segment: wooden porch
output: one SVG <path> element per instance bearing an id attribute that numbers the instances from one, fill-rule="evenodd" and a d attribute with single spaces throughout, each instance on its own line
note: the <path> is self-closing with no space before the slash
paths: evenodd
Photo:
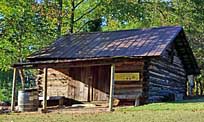
<path id="1" fill-rule="evenodd" d="M 13 66 L 14 68 L 12 98 L 11 111 L 15 111 L 16 82 L 17 72 L 19 72 L 22 84 L 22 89 L 24 89 L 25 80 L 24 75 L 24 70 L 29 69 L 39 69 L 43 70 L 42 78 L 43 104 L 42 108 L 43 112 L 47 112 L 47 99 L 46 99 L 49 95 L 51 88 L 49 88 L 50 83 L 50 74 L 47 72 L 51 72 L 53 69 L 58 71 L 71 77 L 72 78 L 71 82 L 71 86 L 76 86 L 75 91 L 71 87 L 66 89 L 69 89 L 69 93 L 64 96 L 69 97 L 73 97 L 72 99 L 91 102 L 90 101 L 104 100 L 108 102 L 108 112 L 113 110 L 113 98 L 135 100 L 142 96 L 143 88 L 143 78 L 142 71 L 145 63 L 141 60 L 136 61 L 132 59 L 118 59 L 113 61 L 112 60 L 92 61 L 83 61 L 70 62 L 66 60 L 62 61 L 44 62 L 35 62 L 20 64 L 16 64 Z M 140 74 L 138 75 L 139 81 L 130 80 L 125 81 L 119 81 L 115 82 L 115 73 L 130 73 L 132 72 Z M 69 68 L 69 72 L 65 71 Z M 139 104 L 138 102 L 134 104 Z"/>

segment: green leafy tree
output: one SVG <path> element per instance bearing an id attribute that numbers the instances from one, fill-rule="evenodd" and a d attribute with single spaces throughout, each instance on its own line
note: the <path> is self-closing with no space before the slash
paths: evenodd
<path id="1" fill-rule="evenodd" d="M 26 61 L 25 60 L 25 58 L 31 53 L 43 47 L 48 45 L 56 36 L 56 31 L 52 27 L 52 23 L 47 20 L 46 16 L 40 13 L 40 8 L 39 8 L 37 3 L 33 0 L 23 1 L 25 0 L 13 0 L 7 1 L 8 0 L 4 0 L 0 1 L 0 38 L 1 42 L 0 47 L 0 68 L 1 72 L 0 73 L 8 77 L 3 77 L 3 75 L 1 75 L 0 80 L 0 91 L 1 97 L 0 95 L 0 100 L 7 101 L 9 101 L 11 96 L 12 73 L 10 73 L 10 68 L 13 63 Z"/>
<path id="2" fill-rule="evenodd" d="M 5 1 L 3 0 L 1 3 L 1 7 L 0 12 L 1 16 L 0 31 L 1 40 L 0 51 L 1 56 L 0 61 L 1 61 L 0 65 L 0 69 L 4 70 L 8 70 L 11 64 L 15 62 L 22 62 L 25 58 L 27 56 L 32 52 L 37 50 L 42 47 L 47 45 L 47 44 L 51 42 L 49 40 L 54 38 L 55 36 L 54 30 L 50 27 L 49 22 L 36 10 L 36 6 L 34 1 L 26 1 L 26 2 L 22 0 L 9 1 Z"/>

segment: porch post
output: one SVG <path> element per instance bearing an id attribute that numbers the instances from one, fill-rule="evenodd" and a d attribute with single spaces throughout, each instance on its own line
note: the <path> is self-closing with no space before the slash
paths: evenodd
<path id="1" fill-rule="evenodd" d="M 26 89 L 25 88 L 25 79 L 23 69 L 19 69 L 19 73 L 22 85 L 22 90 Z"/>
<path id="2" fill-rule="evenodd" d="M 189 94 L 187 95 L 193 96 L 193 92 L 194 84 L 194 76 L 192 75 L 188 75 L 187 78 L 188 78 L 189 86 Z"/>
<path id="3" fill-rule="evenodd" d="M 43 112 L 47 112 L 47 70 L 49 69 L 45 68 L 44 69 L 44 75 L 43 82 L 44 80 L 43 91 Z"/>
<path id="4" fill-rule="evenodd" d="M 110 89 L 109 102 L 109 109 L 107 110 L 112 111 L 113 111 L 113 102 L 114 88 L 114 77 L 115 69 L 115 65 L 113 64 L 111 65 L 111 69 L 110 82 Z"/>
<path id="5" fill-rule="evenodd" d="M 14 68 L 13 73 L 13 81 L 12 92 L 12 96 L 11 107 L 11 111 L 15 111 L 15 102 L 16 98 L 15 100 L 16 96 L 16 68 Z"/>

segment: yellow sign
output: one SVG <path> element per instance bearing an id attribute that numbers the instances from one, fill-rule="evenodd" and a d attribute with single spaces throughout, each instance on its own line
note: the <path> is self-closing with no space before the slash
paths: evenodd
<path id="1" fill-rule="evenodd" d="M 138 73 L 115 73 L 114 76 L 115 81 L 139 81 L 140 79 L 140 74 Z"/>

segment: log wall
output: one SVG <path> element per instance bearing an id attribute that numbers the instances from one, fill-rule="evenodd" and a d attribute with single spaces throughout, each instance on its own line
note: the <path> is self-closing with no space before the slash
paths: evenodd
<path id="1" fill-rule="evenodd" d="M 186 95 L 186 83 L 187 79 L 186 77 L 186 73 L 183 66 L 182 62 L 178 56 L 176 49 L 174 49 L 174 46 L 169 46 L 163 54 L 161 58 L 153 59 L 150 60 L 148 65 L 147 70 L 148 72 L 145 74 L 149 77 L 147 78 L 148 82 L 148 102 L 152 102 L 165 101 L 182 99 L 183 98 L 181 97 Z"/>
<path id="2" fill-rule="evenodd" d="M 140 79 L 137 81 L 115 81 L 114 93 L 114 97 L 119 99 L 122 100 L 130 100 L 134 101 L 138 96 L 142 95 L 143 89 L 143 72 L 144 62 L 142 61 L 137 61 L 133 62 L 128 62 L 120 63 L 116 64 L 115 71 L 117 73 L 131 73 L 135 72 L 140 73 Z"/>

